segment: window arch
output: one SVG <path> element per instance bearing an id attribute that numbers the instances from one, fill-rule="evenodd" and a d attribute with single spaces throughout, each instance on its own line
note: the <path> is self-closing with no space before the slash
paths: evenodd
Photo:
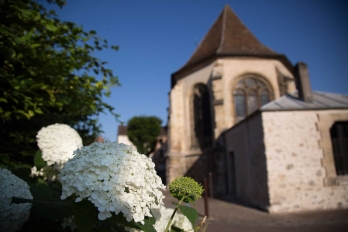
<path id="1" fill-rule="evenodd" d="M 212 145 L 212 124 L 211 117 L 210 100 L 209 91 L 206 85 L 202 84 L 198 84 L 194 86 L 191 101 L 191 105 L 192 107 L 191 112 L 192 116 L 191 131 L 191 149 L 201 148 L 202 150 Z"/>
<path id="2" fill-rule="evenodd" d="M 233 96 L 235 107 L 236 122 L 240 121 L 262 106 L 270 102 L 271 98 L 270 88 L 266 84 L 265 82 L 257 78 L 250 77 L 246 77 L 239 81 L 236 86 L 233 92 Z"/>

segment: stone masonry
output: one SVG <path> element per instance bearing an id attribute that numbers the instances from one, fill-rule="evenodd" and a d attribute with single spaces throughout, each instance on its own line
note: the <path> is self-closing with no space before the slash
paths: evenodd
<path id="1" fill-rule="evenodd" d="M 348 110 L 338 112 L 332 111 L 299 111 L 277 112 L 262 112 L 262 118 L 264 133 L 264 140 L 266 151 L 269 195 L 270 205 L 268 210 L 272 213 L 294 212 L 301 211 L 325 209 L 348 208 L 348 185 L 340 184 L 335 184 L 327 185 L 327 179 L 329 175 L 332 179 L 335 174 L 330 174 L 324 165 L 325 161 L 324 151 L 321 145 L 330 143 L 330 137 L 323 137 L 323 134 L 327 133 L 333 123 L 333 120 L 324 128 L 320 119 L 324 119 L 333 118 L 338 115 L 348 120 Z"/>

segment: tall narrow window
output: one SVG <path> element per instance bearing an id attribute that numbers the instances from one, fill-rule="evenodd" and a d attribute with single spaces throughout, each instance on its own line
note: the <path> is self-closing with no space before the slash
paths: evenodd
<path id="1" fill-rule="evenodd" d="M 234 102 L 235 106 L 236 121 L 238 122 L 245 118 L 248 115 L 252 113 L 262 106 L 270 102 L 271 97 L 270 96 L 270 91 L 267 87 L 265 83 L 258 79 L 250 77 L 242 79 L 238 82 L 233 93 Z"/>
<path id="2" fill-rule="evenodd" d="M 343 121 L 345 122 L 337 122 L 331 127 L 330 132 L 331 138 L 334 157 L 335 166 L 337 175 L 348 175 L 348 121 Z"/>
<path id="3" fill-rule="evenodd" d="M 260 102 L 261 106 L 262 106 L 268 103 L 269 101 L 270 103 L 270 95 L 268 90 L 264 89 L 260 92 Z"/>
<path id="4" fill-rule="evenodd" d="M 246 105 L 245 92 L 243 90 L 239 89 L 238 89 L 234 91 L 234 99 L 236 110 L 236 116 L 238 121 L 244 118 L 247 114 Z"/>
<path id="5" fill-rule="evenodd" d="M 204 149 L 212 145 L 212 126 L 211 117 L 210 100 L 208 88 L 202 84 L 197 84 L 194 88 L 192 99 L 192 111 L 193 117 L 191 145 L 192 149 L 199 148 Z"/>
<path id="6" fill-rule="evenodd" d="M 257 92 L 254 90 L 250 90 L 248 93 L 248 97 L 247 95 L 248 100 L 247 104 L 248 106 L 248 113 L 250 114 L 256 110 L 258 109 L 258 99 Z"/>

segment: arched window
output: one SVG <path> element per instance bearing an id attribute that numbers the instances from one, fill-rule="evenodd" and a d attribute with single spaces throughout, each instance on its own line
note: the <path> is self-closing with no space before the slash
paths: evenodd
<path id="1" fill-rule="evenodd" d="M 256 78 L 250 77 L 246 77 L 248 78 L 244 78 L 238 82 L 234 90 L 233 95 L 235 107 L 236 121 L 238 122 L 245 118 L 248 115 L 255 111 L 263 105 L 269 102 L 271 98 L 270 95 L 270 91 L 264 82 Z"/>
<path id="2" fill-rule="evenodd" d="M 342 122 L 337 122 L 331 127 L 330 132 L 334 157 L 334 161 L 337 175 L 348 175 L 348 121 L 344 121 Z"/>
<path id="3" fill-rule="evenodd" d="M 191 140 L 191 149 L 195 149 L 199 148 L 204 149 L 212 145 L 212 128 L 211 115 L 210 102 L 209 91 L 206 85 L 202 84 L 199 84 L 194 87 L 193 91 L 192 100 L 192 118 L 193 120 L 191 129 L 192 133 Z"/>

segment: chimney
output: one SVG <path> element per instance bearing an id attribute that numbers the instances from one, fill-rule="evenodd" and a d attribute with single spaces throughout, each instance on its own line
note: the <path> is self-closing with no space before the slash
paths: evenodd
<path id="1" fill-rule="evenodd" d="M 298 91 L 299 98 L 305 102 L 312 102 L 313 100 L 312 90 L 311 88 L 308 71 L 307 65 L 303 62 L 298 62 L 294 68 L 294 70 L 296 81 L 296 87 Z"/>

